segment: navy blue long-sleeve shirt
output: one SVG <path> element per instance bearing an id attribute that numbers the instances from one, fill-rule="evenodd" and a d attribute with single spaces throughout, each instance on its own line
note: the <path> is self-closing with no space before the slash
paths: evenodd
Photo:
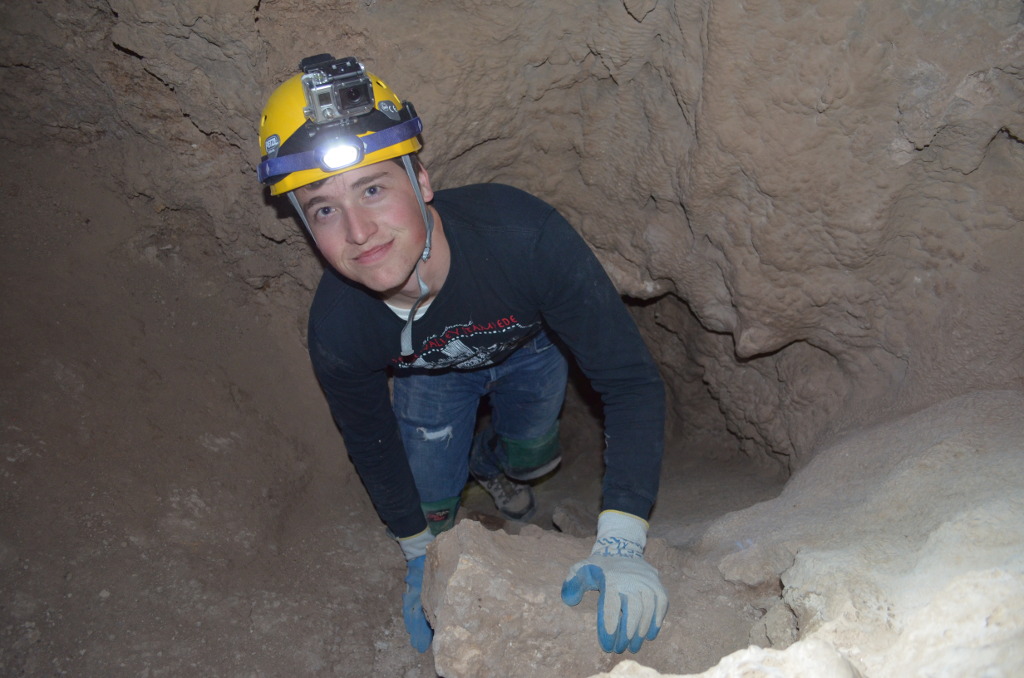
<path id="1" fill-rule="evenodd" d="M 647 518 L 656 498 L 662 457 L 665 408 L 663 384 L 654 362 L 621 298 L 590 249 L 560 214 L 544 202 L 520 190 L 494 183 L 437 191 L 431 204 L 439 212 L 452 257 L 447 279 L 423 316 L 413 324 L 413 356 L 400 356 L 400 335 L 404 322 L 370 291 L 329 269 L 324 272 L 310 309 L 309 350 L 315 371 L 352 460 L 381 519 L 398 538 L 420 533 L 426 525 L 389 396 L 388 374 L 435 369 L 474 369 L 496 364 L 545 326 L 564 343 L 603 401 L 606 447 L 602 507 Z"/>

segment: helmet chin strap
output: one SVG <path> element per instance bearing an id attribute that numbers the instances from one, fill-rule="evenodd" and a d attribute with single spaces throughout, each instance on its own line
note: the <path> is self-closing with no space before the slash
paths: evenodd
<path id="1" fill-rule="evenodd" d="M 319 250 L 319 247 L 316 238 L 305 216 L 294 190 L 286 193 L 292 205 L 303 224 L 307 232 Z"/>
<path id="2" fill-rule="evenodd" d="M 420 295 L 410 310 L 409 315 L 400 337 L 401 345 L 401 356 L 408 356 L 413 354 L 412 341 L 412 327 L 418 308 L 429 295 L 430 289 L 423 280 L 420 273 L 420 266 L 429 259 L 432 242 L 433 218 L 424 201 L 414 166 L 410 155 L 403 155 L 402 160 L 419 204 L 426 231 L 425 246 L 423 252 L 416 264 L 415 273 L 419 288 Z"/>

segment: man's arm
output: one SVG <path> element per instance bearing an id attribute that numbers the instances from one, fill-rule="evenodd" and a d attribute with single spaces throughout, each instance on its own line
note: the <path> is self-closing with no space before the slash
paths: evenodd
<path id="1" fill-rule="evenodd" d="M 603 509 L 623 512 L 647 519 L 657 495 L 664 444 L 665 399 L 663 382 L 656 365 L 629 312 L 601 265 L 584 241 L 557 212 L 552 210 L 536 248 L 536 259 L 542 268 L 539 277 L 544 290 L 543 311 L 545 320 L 567 346 L 603 402 L 606 445 L 605 454 L 606 470 L 603 483 Z"/>
<path id="2" fill-rule="evenodd" d="M 544 309 L 545 320 L 571 350 L 577 362 L 603 400 L 606 441 L 602 504 L 596 540 L 589 557 L 572 566 L 562 588 L 562 600 L 571 606 L 581 602 L 587 590 L 598 591 L 597 633 L 600 646 L 607 652 L 638 651 L 644 642 L 656 639 L 668 609 L 668 597 L 655 568 L 644 560 L 648 518 L 657 494 L 664 443 L 664 386 L 655 364 L 633 320 L 603 268 L 581 238 L 556 213 L 549 218 L 537 250 L 538 259 L 549 273 Z"/>
<path id="3" fill-rule="evenodd" d="M 419 504 L 419 497 L 408 463 L 391 403 L 385 370 L 372 372 L 355 369 L 348 365 L 323 342 L 315 330 L 310 330 L 309 347 L 314 369 L 335 421 L 341 431 L 347 451 L 381 519 L 396 537 L 403 538 L 418 534 L 426 528 L 426 522 Z"/>

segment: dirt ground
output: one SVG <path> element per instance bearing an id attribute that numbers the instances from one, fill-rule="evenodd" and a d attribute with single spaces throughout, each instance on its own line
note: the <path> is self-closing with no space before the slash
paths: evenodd
<path id="1" fill-rule="evenodd" d="M 0 674 L 7 676 L 435 676 L 430 655 L 410 649 L 399 615 L 404 561 L 377 518 L 348 462 L 310 372 L 302 340 L 305 307 L 283 307 L 228 273 L 203 230 L 141 196 L 127 198 L 96 171 L 96 159 L 71 148 L 59 153 L 20 153 L 17 173 L 7 168 L 2 186 L 7 208 L 3 221 L 0 386 L 2 521 L 0 525 Z M 663 493 L 651 534 L 684 545 L 714 516 L 778 494 L 778 483 L 733 465 L 702 463 L 670 444 Z M 565 498 L 596 502 L 599 472 L 594 424 L 578 404 L 565 415 L 566 459 L 576 459 L 537 490 L 545 506 L 534 522 L 550 528 L 551 509 Z M 490 507 L 479 492 L 467 494 L 467 512 L 485 520 Z"/>

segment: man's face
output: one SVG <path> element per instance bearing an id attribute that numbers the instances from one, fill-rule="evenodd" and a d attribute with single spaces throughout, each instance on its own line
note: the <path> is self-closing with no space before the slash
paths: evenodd
<path id="1" fill-rule="evenodd" d="M 424 249 L 426 233 L 418 201 L 405 169 L 398 164 L 389 160 L 333 176 L 320 183 L 296 189 L 296 194 L 319 249 L 330 264 L 343 276 L 387 297 L 403 293 L 414 300 L 419 294 L 419 287 L 413 274 L 416 264 Z M 425 202 L 434 198 L 426 171 L 420 168 L 418 180 Z"/>

